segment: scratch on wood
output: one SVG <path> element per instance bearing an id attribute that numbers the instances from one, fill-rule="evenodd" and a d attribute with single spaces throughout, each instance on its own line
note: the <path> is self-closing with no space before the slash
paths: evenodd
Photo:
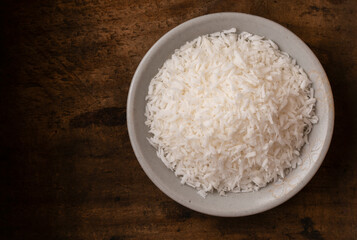
<path id="1" fill-rule="evenodd" d="M 126 121 L 126 112 L 125 108 L 111 107 L 109 108 L 105 108 L 101 109 L 91 112 L 87 112 L 79 115 L 71 119 L 69 124 L 71 128 L 85 128 L 92 125 L 96 125 L 113 126 L 125 125 Z"/>

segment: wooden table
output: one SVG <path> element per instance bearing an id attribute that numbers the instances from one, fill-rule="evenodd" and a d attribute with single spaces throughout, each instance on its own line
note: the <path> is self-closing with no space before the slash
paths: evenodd
<path id="1" fill-rule="evenodd" d="M 6 0 L 1 2 L 1 46 L 3 61 L 0 73 L 1 118 L 0 122 L 1 158 L 1 239 L 90 239 L 113 240 L 136 239 L 349 239 L 357 239 L 357 64 L 357 2 L 352 0 L 308 1 L 259 0 L 253 1 L 197 1 L 128 1 L 93 0 L 21 1 Z M 322 63 L 328 75 L 335 96 L 336 117 L 335 132 L 329 152 L 321 168 L 309 184 L 291 200 L 272 210 L 253 216 L 238 218 L 222 218 L 209 216 L 192 211 L 176 203 L 161 192 L 147 177 L 137 162 L 129 141 L 126 123 L 126 98 L 133 73 L 147 50 L 165 33 L 182 22 L 201 15 L 223 11 L 242 12 L 262 16 L 277 22 L 290 29 L 309 45 Z"/>

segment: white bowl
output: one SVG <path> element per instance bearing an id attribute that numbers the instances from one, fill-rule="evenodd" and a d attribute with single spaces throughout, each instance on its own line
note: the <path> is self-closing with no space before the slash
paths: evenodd
<path id="1" fill-rule="evenodd" d="M 256 16 L 239 13 L 217 13 L 196 18 L 182 24 L 167 33 L 155 43 L 142 60 L 138 67 L 132 80 L 129 92 L 127 106 L 127 121 L 130 140 L 136 156 L 144 171 L 158 188 L 175 201 L 193 210 L 210 215 L 231 217 L 255 214 L 272 208 L 286 201 L 293 196 L 305 186 L 318 170 L 328 150 L 332 136 L 334 121 L 334 107 L 333 98 L 329 82 L 322 66 L 316 57 L 306 44 L 290 31 L 275 22 Z M 216 193 L 208 195 L 205 199 L 198 195 L 196 190 L 186 185 L 182 185 L 172 171 L 167 168 L 157 156 L 155 149 L 147 142 L 148 128 L 144 123 L 146 119 L 144 115 L 146 103 L 145 98 L 148 91 L 148 85 L 163 64 L 174 52 L 177 48 L 201 35 L 207 34 L 232 28 L 237 28 L 238 32 L 245 31 L 263 36 L 276 42 L 280 48 L 297 60 L 298 64 L 302 66 L 312 81 L 317 100 L 316 111 L 319 121 L 314 127 L 309 136 L 310 144 L 304 146 L 302 153 L 303 164 L 286 176 L 283 181 L 272 183 L 257 192 L 241 193 L 230 193 L 223 197 Z"/>

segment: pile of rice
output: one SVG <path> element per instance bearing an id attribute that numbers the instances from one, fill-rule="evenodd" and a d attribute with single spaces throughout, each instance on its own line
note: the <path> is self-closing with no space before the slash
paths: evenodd
<path id="1" fill-rule="evenodd" d="M 208 192 L 216 190 L 223 195 L 227 192 L 244 192 L 257 190 L 278 179 L 283 178 L 289 171 L 302 163 L 300 156 L 301 149 L 308 140 L 308 135 L 313 126 L 318 120 L 314 112 L 315 100 L 312 84 L 305 72 L 287 53 L 280 51 L 275 43 L 260 36 L 244 32 L 237 34 L 235 28 L 228 30 L 198 37 L 180 48 L 167 60 L 149 85 L 146 110 L 146 123 L 152 136 L 148 140 L 157 149 L 157 154 L 164 164 L 180 178 L 182 183 L 196 188 L 204 198 Z"/>

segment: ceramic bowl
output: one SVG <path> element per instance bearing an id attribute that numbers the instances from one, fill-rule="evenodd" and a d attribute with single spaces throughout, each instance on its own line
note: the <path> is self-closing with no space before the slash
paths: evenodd
<path id="1" fill-rule="evenodd" d="M 139 65 L 132 80 L 127 101 L 127 121 L 130 140 L 136 156 L 140 164 L 147 175 L 158 188 L 168 196 L 182 205 L 199 212 L 211 215 L 229 217 L 251 215 L 276 207 L 289 199 L 302 189 L 310 180 L 318 170 L 328 150 L 332 135 L 334 120 L 334 104 L 330 85 L 324 70 L 319 61 L 306 44 L 288 29 L 270 20 L 261 17 L 239 13 L 217 13 L 199 17 L 188 21 L 174 28 L 158 40 L 146 54 Z M 299 166 L 284 178 L 284 180 L 272 183 L 258 191 L 246 193 L 230 193 L 225 196 L 221 196 L 216 193 L 210 194 L 205 198 L 200 197 L 196 190 L 186 185 L 182 185 L 172 171 L 167 168 L 157 156 L 155 149 L 147 142 L 148 128 L 144 123 L 146 119 L 144 115 L 146 103 L 145 98 L 148 91 L 148 85 L 163 64 L 174 52 L 177 48 L 201 35 L 207 34 L 232 28 L 237 28 L 238 32 L 245 31 L 263 36 L 274 41 L 280 48 L 297 60 L 298 64 L 302 66 L 312 81 L 317 100 L 316 111 L 319 121 L 314 127 L 309 136 L 310 144 L 304 146 L 302 152 L 303 164 Z"/>

